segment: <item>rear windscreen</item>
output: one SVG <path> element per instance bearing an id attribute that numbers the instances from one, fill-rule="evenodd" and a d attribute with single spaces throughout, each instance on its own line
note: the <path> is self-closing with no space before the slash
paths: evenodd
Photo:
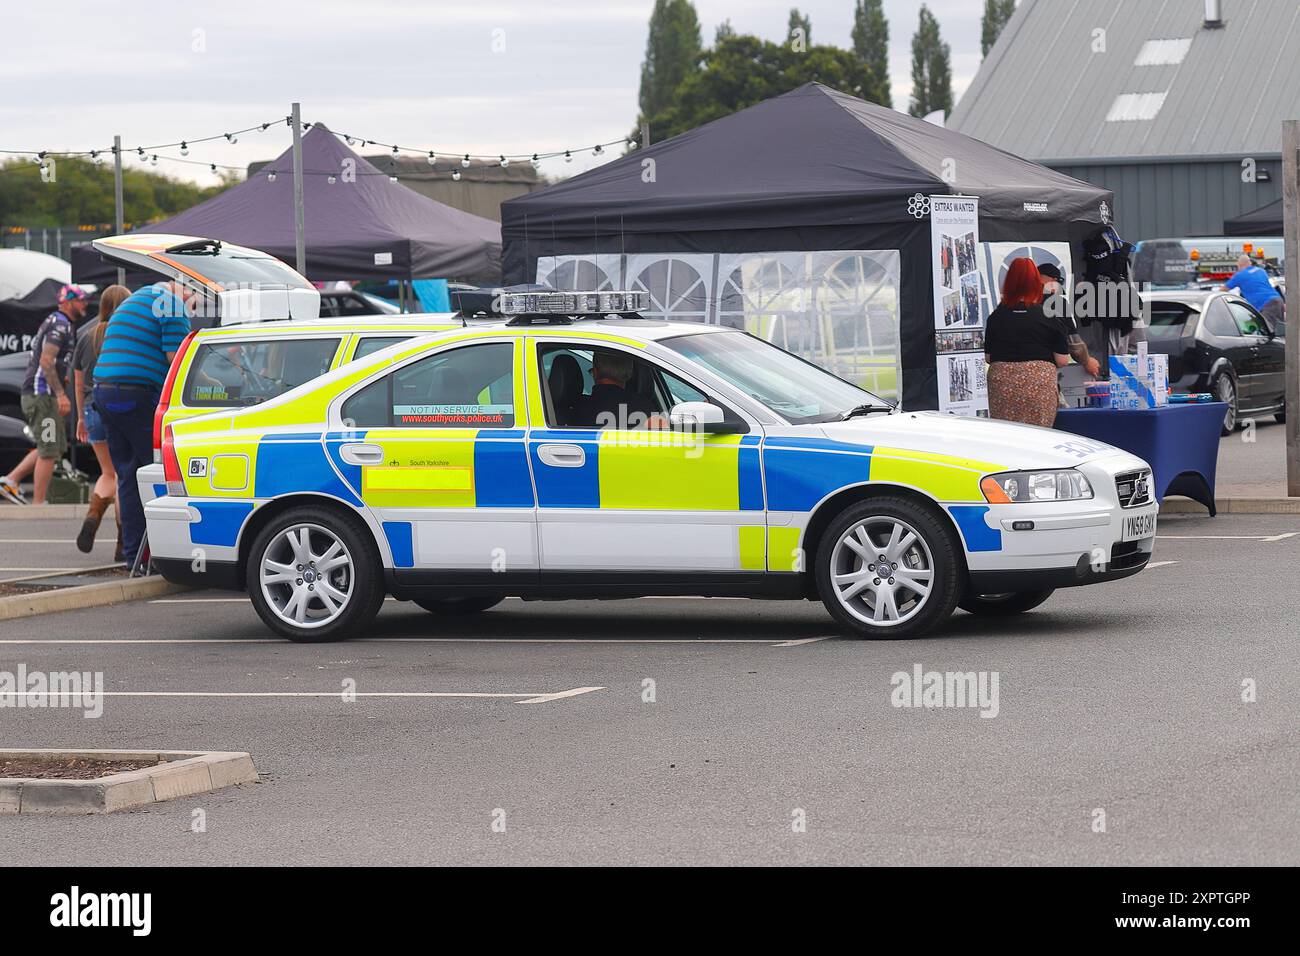
<path id="1" fill-rule="evenodd" d="M 1164 341 L 1177 340 L 1183 335 L 1186 324 L 1192 311 L 1185 305 L 1179 303 L 1153 302 L 1149 304 L 1147 336 L 1150 341 Z"/>
<path id="2" fill-rule="evenodd" d="M 182 403 L 191 407 L 240 407 L 258 404 L 320 376 L 330 369 L 340 341 L 338 337 L 325 338 L 231 341 L 227 339 L 200 345 L 188 372 Z"/>

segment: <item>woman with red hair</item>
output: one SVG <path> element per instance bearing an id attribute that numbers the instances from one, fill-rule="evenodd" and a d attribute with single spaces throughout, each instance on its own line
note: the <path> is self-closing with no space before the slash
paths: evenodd
<path id="1" fill-rule="evenodd" d="M 990 315 L 986 326 L 984 346 L 989 365 L 988 382 L 990 414 L 993 418 L 1049 427 L 1053 426 L 1058 406 L 1057 368 L 1069 364 L 1069 347 L 1062 327 L 1045 314 L 1041 304 L 1043 284 L 1034 259 L 1022 257 L 1012 260 L 1004 282 L 1000 304 Z"/>

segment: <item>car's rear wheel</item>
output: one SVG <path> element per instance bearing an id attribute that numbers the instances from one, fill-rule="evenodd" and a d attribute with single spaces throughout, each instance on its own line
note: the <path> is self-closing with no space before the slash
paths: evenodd
<path id="1" fill-rule="evenodd" d="M 959 593 L 959 556 L 953 535 L 931 510 L 904 498 L 884 497 L 849 505 L 823 533 L 814 562 L 818 591 L 829 612 L 851 636 L 866 638 L 898 638 L 919 636 L 932 630 L 951 614 Z"/>
<path id="2" fill-rule="evenodd" d="M 1214 392 L 1217 399 L 1228 404 L 1228 409 L 1225 414 L 1222 430 L 1223 435 L 1231 435 L 1237 427 L 1238 401 L 1236 385 L 1230 374 L 1223 373 L 1215 381 Z"/>
<path id="3" fill-rule="evenodd" d="M 269 628 L 290 640 L 303 643 L 335 641 L 358 634 L 372 622 L 382 604 L 384 592 L 379 553 L 366 528 L 342 515 L 312 508 L 295 508 L 275 518 L 258 534 L 249 552 L 246 574 L 249 595 L 256 611 Z"/>
<path id="4" fill-rule="evenodd" d="M 505 598 L 500 595 L 479 596 L 427 599 L 417 599 L 413 602 L 425 610 L 435 614 L 446 616 L 461 616 L 483 612 L 502 602 Z"/>
<path id="5" fill-rule="evenodd" d="M 958 606 L 969 613 L 990 616 L 1007 616 L 1026 612 L 1041 605 L 1054 593 L 1054 589 L 994 594 L 965 594 L 958 600 Z"/>

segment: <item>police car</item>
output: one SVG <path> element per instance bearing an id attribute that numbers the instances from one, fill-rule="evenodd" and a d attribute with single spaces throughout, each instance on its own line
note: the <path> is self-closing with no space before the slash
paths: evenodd
<path id="1" fill-rule="evenodd" d="M 499 318 L 473 321 L 380 350 L 258 404 L 166 423 L 160 439 L 166 493 L 145 506 L 154 564 L 171 581 L 245 590 L 268 628 L 294 641 L 324 641 L 365 634 L 387 593 L 441 615 L 483 612 L 505 598 L 578 599 L 673 595 L 820 599 L 848 635 L 873 638 L 915 636 L 936 629 L 958 605 L 977 613 L 1010 614 L 1038 606 L 1057 588 L 1119 579 L 1140 572 L 1151 556 L 1157 510 L 1146 462 L 1109 446 L 1048 429 L 922 412 L 900 413 L 888 403 L 756 337 L 727 328 L 646 320 L 637 315 L 639 293 L 502 295 Z"/>

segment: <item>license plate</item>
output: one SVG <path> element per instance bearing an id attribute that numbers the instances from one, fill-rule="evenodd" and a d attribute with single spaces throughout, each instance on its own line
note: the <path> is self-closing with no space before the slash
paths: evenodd
<path id="1" fill-rule="evenodd" d="M 1144 513 L 1125 515 L 1122 520 L 1122 541 L 1127 542 L 1153 536 L 1156 530 L 1157 511 L 1153 510 Z"/>

